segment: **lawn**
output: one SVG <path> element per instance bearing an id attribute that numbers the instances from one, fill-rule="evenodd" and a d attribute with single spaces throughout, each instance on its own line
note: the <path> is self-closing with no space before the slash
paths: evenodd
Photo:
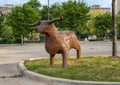
<path id="1" fill-rule="evenodd" d="M 49 59 L 44 59 L 31 61 L 27 61 L 26 60 L 25 65 L 27 68 L 29 70 L 42 74 L 54 77 L 57 77 L 66 79 L 77 80 L 94 81 L 105 81 L 116 82 L 120 82 L 120 61 L 116 59 L 111 59 L 107 57 L 103 57 L 97 56 L 99 57 L 83 57 L 79 60 L 78 60 L 74 58 L 69 58 L 68 62 L 68 67 L 64 69 L 61 66 L 62 60 L 60 58 L 56 58 L 56 59 L 55 63 L 56 62 L 54 66 L 49 66 Z"/>

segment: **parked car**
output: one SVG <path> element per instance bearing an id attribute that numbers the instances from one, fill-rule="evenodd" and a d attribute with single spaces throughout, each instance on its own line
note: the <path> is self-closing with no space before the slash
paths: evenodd
<path id="1" fill-rule="evenodd" d="M 97 40 L 97 36 L 95 35 L 89 35 L 88 38 L 89 41 L 92 41 Z"/>

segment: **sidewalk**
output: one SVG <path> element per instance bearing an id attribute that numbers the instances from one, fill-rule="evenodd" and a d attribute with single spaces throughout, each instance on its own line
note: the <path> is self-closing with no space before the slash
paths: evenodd
<path id="1" fill-rule="evenodd" d="M 18 63 L 13 63 L 11 64 L 1 64 L 0 67 L 0 85 L 46 85 L 42 83 L 41 83 L 37 81 L 27 79 L 21 76 L 21 74 L 18 69 Z"/>
<path id="2" fill-rule="evenodd" d="M 0 78 L 0 85 L 46 85 L 39 82 L 31 80 L 21 77 L 17 78 Z"/>

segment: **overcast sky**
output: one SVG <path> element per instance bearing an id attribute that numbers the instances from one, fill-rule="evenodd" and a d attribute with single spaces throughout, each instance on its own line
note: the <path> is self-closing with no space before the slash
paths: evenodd
<path id="1" fill-rule="evenodd" d="M 83 0 L 88 6 L 95 5 L 96 4 L 101 6 L 102 7 L 111 7 L 112 0 Z M 4 6 L 4 4 L 8 4 L 21 5 L 24 3 L 28 2 L 30 0 L 0 0 L 0 6 Z M 67 0 L 49 0 L 50 2 L 50 4 L 57 2 L 61 2 L 59 3 L 67 1 L 69 0 Z M 39 0 L 42 5 L 48 4 L 47 3 L 48 0 Z"/>

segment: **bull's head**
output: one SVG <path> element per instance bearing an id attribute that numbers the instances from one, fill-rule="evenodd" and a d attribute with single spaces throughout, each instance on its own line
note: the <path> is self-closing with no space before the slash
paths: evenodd
<path id="1" fill-rule="evenodd" d="M 36 26 L 36 30 L 35 28 L 36 32 L 40 33 L 38 32 L 42 33 L 46 33 L 49 29 L 50 31 L 50 29 L 54 22 L 60 21 L 64 19 L 63 18 L 61 15 L 59 18 L 57 18 L 50 20 L 44 20 L 30 24 L 28 24 L 26 25 L 32 26 Z"/>

